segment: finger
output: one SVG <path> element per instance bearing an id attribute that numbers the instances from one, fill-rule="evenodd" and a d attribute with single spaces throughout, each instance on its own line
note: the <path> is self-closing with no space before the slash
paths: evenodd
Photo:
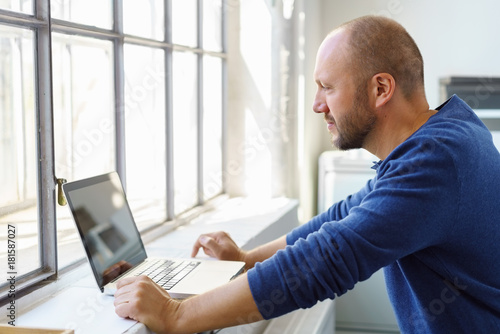
<path id="1" fill-rule="evenodd" d="M 115 307 L 117 307 L 124 304 L 128 304 L 130 300 L 130 293 L 128 292 L 121 291 L 121 293 L 115 293 L 113 303 Z"/>
<path id="2" fill-rule="evenodd" d="M 203 244 L 202 244 L 201 240 L 209 234 L 201 234 L 196 240 L 193 246 L 192 253 L 191 252 L 191 257 L 195 257 L 199 251 L 200 248 L 203 248 Z"/>
<path id="3" fill-rule="evenodd" d="M 202 246 L 205 253 L 206 254 L 212 257 L 219 257 L 220 250 L 220 246 L 217 240 L 210 236 L 206 235 L 201 237 L 200 238 L 199 240 Z"/>
<path id="4" fill-rule="evenodd" d="M 199 243 L 199 238 L 198 238 L 193 246 L 192 250 L 191 257 L 195 257 L 198 253 L 200 248 L 202 248 L 202 246 L 200 242 Z"/>
<path id="5" fill-rule="evenodd" d="M 210 249 L 203 247 L 203 249 L 204 253 L 210 257 L 217 257 Z"/>
<path id="6" fill-rule="evenodd" d="M 131 292 L 132 289 L 130 287 L 133 285 L 127 285 L 117 290 L 114 295 L 114 299 L 113 303 L 115 307 L 116 311 L 117 314 L 124 318 L 129 317 L 130 309 L 130 301 L 132 297 Z"/>
<path id="7" fill-rule="evenodd" d="M 130 285 L 137 281 L 138 280 L 140 276 L 133 276 L 129 277 L 123 278 L 119 280 L 118 279 L 117 285 L 116 283 L 117 289 L 119 289 L 125 286 Z"/>
<path id="8" fill-rule="evenodd" d="M 115 297 L 114 305 L 115 309 L 115 313 L 119 316 L 123 318 L 127 318 L 139 321 L 137 320 L 137 301 L 131 293 L 127 293 L 126 295 L 123 295 L 118 298 Z"/>
<path id="9" fill-rule="evenodd" d="M 117 304 L 115 301 L 115 313 L 119 316 L 123 318 L 130 318 L 129 315 L 129 307 L 128 303 L 121 303 Z"/>
<path id="10" fill-rule="evenodd" d="M 203 234 L 199 236 L 194 245 L 193 248 L 191 256 L 195 257 L 199 251 L 200 248 L 204 248 L 203 249 L 206 255 L 213 256 L 213 253 L 209 250 L 211 250 L 211 248 L 208 243 L 212 243 L 212 248 L 214 244 L 216 244 L 215 240 L 211 237 L 214 236 L 214 233 L 209 233 L 207 234 Z M 207 247 L 209 248 L 207 251 Z"/>

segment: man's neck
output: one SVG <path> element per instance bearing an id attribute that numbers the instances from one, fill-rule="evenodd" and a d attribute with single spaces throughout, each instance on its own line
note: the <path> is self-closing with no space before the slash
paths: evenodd
<path id="1" fill-rule="evenodd" d="M 381 112 L 377 121 L 377 125 L 365 142 L 364 148 L 382 160 L 383 160 L 398 146 L 402 143 L 414 133 L 423 125 L 427 122 L 429 118 L 437 112 L 436 110 L 430 110 L 425 98 L 418 102 L 394 103 Z"/>

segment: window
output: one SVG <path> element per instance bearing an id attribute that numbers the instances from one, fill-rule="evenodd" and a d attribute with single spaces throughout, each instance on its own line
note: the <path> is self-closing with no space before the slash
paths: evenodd
<path id="1" fill-rule="evenodd" d="M 0 155 L 2 162 L 0 169 L 1 186 L 0 191 L 0 240 L 7 240 L 8 225 L 13 222 L 19 222 L 15 228 L 23 230 L 27 237 L 11 241 L 17 241 L 17 250 L 28 249 L 17 255 L 15 268 L 22 272 L 30 272 L 40 267 L 37 234 L 39 223 L 39 218 L 37 214 L 37 166 L 35 104 L 33 100 L 35 92 L 35 77 L 33 60 L 34 48 L 34 33 L 29 29 L 13 27 L 0 26 L 0 64 L 2 71 L 0 78 Z M 7 266 L 7 245 L 0 250 L 0 260 L 3 266 Z"/>
<path id="2" fill-rule="evenodd" d="M 15 264 L 9 272 L 15 273 L 17 290 L 30 289 L 40 280 L 56 277 L 58 271 L 80 261 L 85 255 L 67 206 L 59 205 L 58 182 L 71 181 L 115 170 L 120 174 L 135 218 L 140 229 L 144 231 L 173 220 L 179 215 L 224 192 L 223 177 L 224 155 L 225 93 L 224 0 L 151 0 L 147 1 L 79 0 L 34 0 L 0 1 L 0 63 L 2 70 L 0 77 L 0 180 L 0 265 Z M 5 302 L 8 287 L 3 281 L 0 285 L 0 296 Z M 8 253 L 7 239 L 15 246 L 15 257 Z"/>

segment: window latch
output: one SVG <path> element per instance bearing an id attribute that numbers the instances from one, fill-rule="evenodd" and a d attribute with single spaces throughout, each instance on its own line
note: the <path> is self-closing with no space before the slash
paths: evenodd
<path id="1" fill-rule="evenodd" d="M 67 182 L 67 180 L 62 178 L 57 178 L 58 191 L 57 200 L 59 205 L 61 206 L 65 206 L 67 203 L 67 202 L 62 189 L 62 184 L 63 184 Z"/>

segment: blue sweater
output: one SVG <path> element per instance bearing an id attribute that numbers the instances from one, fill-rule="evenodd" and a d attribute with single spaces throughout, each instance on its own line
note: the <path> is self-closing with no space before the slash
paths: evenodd
<path id="1" fill-rule="evenodd" d="M 493 143 L 491 134 L 470 108 L 455 95 L 439 108 L 438 112 L 410 137 L 391 152 L 387 158 L 376 165 L 377 175 L 365 187 L 286 235 L 288 246 L 249 271 L 248 278 L 252 294 L 264 318 L 276 317 L 296 309 L 312 307 L 317 301 L 342 295 L 354 287 L 356 283 L 367 279 L 380 268 L 384 268 L 387 289 L 402 333 L 500 333 L 500 155 Z"/>

